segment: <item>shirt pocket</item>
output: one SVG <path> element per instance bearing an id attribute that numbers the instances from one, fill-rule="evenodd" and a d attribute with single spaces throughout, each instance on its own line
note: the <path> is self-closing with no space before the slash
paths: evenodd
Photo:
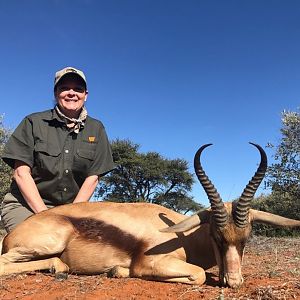
<path id="1" fill-rule="evenodd" d="M 35 164 L 38 168 L 38 172 L 41 178 L 57 176 L 59 172 L 59 167 L 58 169 L 60 157 L 61 152 L 58 146 L 48 143 L 42 142 L 38 142 L 34 147 L 34 154 Z"/>
<path id="2" fill-rule="evenodd" d="M 74 158 L 73 170 L 77 173 L 80 172 L 82 177 L 86 177 L 88 174 L 88 172 L 94 161 L 95 157 L 95 150 L 93 149 L 84 149 L 80 148 L 76 150 L 76 152 Z"/>

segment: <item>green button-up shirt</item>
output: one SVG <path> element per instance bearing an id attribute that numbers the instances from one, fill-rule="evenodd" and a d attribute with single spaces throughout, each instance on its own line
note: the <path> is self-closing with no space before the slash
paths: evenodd
<path id="1" fill-rule="evenodd" d="M 67 127 L 65 122 L 59 117 L 54 109 L 32 114 L 23 119 L 23 120 L 13 133 L 6 145 L 2 157 L 5 162 L 13 168 L 15 160 L 20 160 L 30 166 L 32 175 L 41 196 L 46 204 L 58 205 L 72 202 L 76 196 L 85 179 L 89 176 L 93 175 L 102 176 L 113 169 L 114 167 L 110 145 L 103 124 L 99 121 L 88 116 L 85 122 L 85 126 L 77 134 L 73 132 Z M 23 203 L 24 200 L 14 179 L 11 185 L 11 193 Z"/>

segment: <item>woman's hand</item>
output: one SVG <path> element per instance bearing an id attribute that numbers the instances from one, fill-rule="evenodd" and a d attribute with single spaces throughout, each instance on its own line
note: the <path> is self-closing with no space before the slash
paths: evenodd
<path id="1" fill-rule="evenodd" d="M 95 190 L 99 181 L 98 177 L 97 175 L 93 175 L 86 178 L 77 195 L 73 202 L 73 203 L 84 202 L 85 202 L 89 201 Z"/>
<path id="2" fill-rule="evenodd" d="M 43 200 L 40 195 L 36 185 L 31 175 L 31 170 L 29 166 L 23 162 L 16 159 L 15 163 L 13 176 L 19 188 L 19 189 L 28 205 L 32 209 L 34 213 L 37 213 L 47 209 L 47 207 L 43 201 Z"/>

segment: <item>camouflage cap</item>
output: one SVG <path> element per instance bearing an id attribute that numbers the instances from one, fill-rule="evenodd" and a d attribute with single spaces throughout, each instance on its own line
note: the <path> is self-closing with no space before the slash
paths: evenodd
<path id="1" fill-rule="evenodd" d="M 55 75 L 54 86 L 55 87 L 62 78 L 67 74 L 74 74 L 78 75 L 84 82 L 86 86 L 87 85 L 86 78 L 83 72 L 80 70 L 73 67 L 66 67 L 61 70 L 57 71 Z"/>

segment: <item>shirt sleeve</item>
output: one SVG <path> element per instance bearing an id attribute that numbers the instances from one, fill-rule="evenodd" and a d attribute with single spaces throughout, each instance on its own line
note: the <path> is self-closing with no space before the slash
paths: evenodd
<path id="1" fill-rule="evenodd" d="M 115 167 L 113 160 L 111 147 L 105 130 L 104 127 L 100 129 L 99 137 L 99 141 L 97 144 L 96 152 L 95 154 L 95 158 L 91 167 L 88 173 L 88 176 L 95 175 L 99 176 L 103 176 L 114 169 Z"/>
<path id="2" fill-rule="evenodd" d="M 27 116 L 18 126 L 13 133 L 6 144 L 4 150 L 2 157 L 5 163 L 7 163 L 10 167 L 14 168 L 15 160 L 19 160 L 27 164 L 32 168 L 34 160 L 33 156 L 34 148 L 34 139 L 33 135 L 32 124 Z"/>

